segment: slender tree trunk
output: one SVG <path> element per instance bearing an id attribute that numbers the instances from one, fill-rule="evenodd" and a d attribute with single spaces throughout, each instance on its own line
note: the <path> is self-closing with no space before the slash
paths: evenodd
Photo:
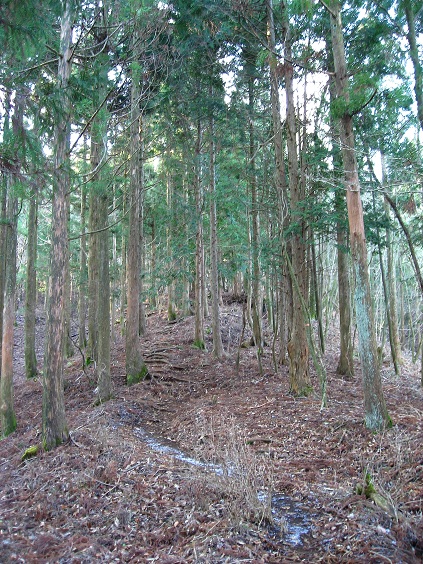
<path id="1" fill-rule="evenodd" d="M 388 320 L 391 352 L 396 374 L 400 375 L 400 367 L 402 360 L 401 346 L 398 327 L 398 315 L 396 293 L 394 257 L 394 248 L 392 242 L 391 231 L 389 227 L 386 230 L 386 250 L 387 262 L 386 283 Z M 382 175 L 382 182 L 386 192 L 388 180 L 387 176 L 385 155 L 381 153 Z M 384 200 L 384 208 L 386 216 L 389 217 L 390 211 L 390 207 L 385 197 Z"/>
<path id="2" fill-rule="evenodd" d="M 58 74 L 59 91 L 62 99 L 61 112 L 58 117 L 55 132 L 54 182 L 53 189 L 50 275 L 48 287 L 48 300 L 43 387 L 43 416 L 42 439 L 44 448 L 50 450 L 69 438 L 65 414 L 63 378 L 65 324 L 64 319 L 64 288 L 66 276 L 68 250 L 68 212 L 67 207 L 69 187 L 69 157 L 66 152 L 70 118 L 70 102 L 67 91 L 71 68 L 71 44 L 73 9 L 73 0 L 65 0 L 61 23 L 60 54 Z"/>
<path id="3" fill-rule="evenodd" d="M 176 308 L 175 263 L 173 255 L 173 230 L 175 221 L 174 218 L 174 209 L 173 182 L 172 171 L 167 171 L 167 188 L 166 197 L 169 216 L 169 220 L 166 227 L 167 235 L 166 239 L 168 262 L 169 260 L 169 279 L 167 291 L 168 304 L 167 305 L 167 315 L 168 321 L 173 321 L 177 318 Z"/>
<path id="4" fill-rule="evenodd" d="M 35 347 L 35 331 L 37 295 L 37 277 L 36 273 L 37 253 L 38 217 L 38 194 L 36 189 L 31 191 L 30 197 L 27 230 L 27 254 L 26 277 L 25 314 L 25 372 L 27 378 L 34 378 L 37 374 L 37 363 Z"/>
<path id="5" fill-rule="evenodd" d="M 65 350 L 66 359 L 72 357 L 74 353 L 74 348 L 71 336 L 72 299 L 72 281 L 70 265 L 70 249 L 68 244 L 68 254 L 66 260 L 68 267 L 66 272 L 65 289 L 65 344 L 64 342 Z M 67 204 L 68 214 L 68 225 L 70 225 L 70 193 L 67 194 L 68 200 Z M 67 148 L 67 152 L 69 152 L 70 146 L 70 136 L 68 133 Z"/>
<path id="6" fill-rule="evenodd" d="M 144 224 L 144 199 L 145 182 L 144 159 L 144 137 L 145 133 L 144 120 L 142 115 L 140 112 L 139 121 L 139 173 L 139 177 L 140 185 L 139 189 L 140 205 L 139 230 L 140 240 L 139 244 L 140 250 L 140 288 L 139 311 L 139 335 L 144 336 L 147 332 L 147 320 L 145 311 L 143 291 L 144 284 L 143 280 L 145 271 L 145 257 Z"/>
<path id="7" fill-rule="evenodd" d="M 190 299 L 190 282 L 189 278 L 190 266 L 190 257 L 185 254 L 184 261 L 184 272 L 182 284 L 183 285 L 182 294 L 182 315 L 187 316 L 192 315 L 192 309 Z M 184 187 L 185 203 L 187 210 L 189 205 L 189 193 L 186 180 L 184 183 Z M 185 233 L 186 239 L 188 242 L 190 235 L 190 227 L 187 221 L 185 227 Z M 152 249 L 153 252 L 153 246 Z"/>
<path id="8" fill-rule="evenodd" d="M 86 330 L 87 302 L 86 297 L 88 276 L 87 269 L 87 246 L 86 225 L 87 191 L 85 185 L 83 185 L 81 191 L 80 218 L 80 229 L 81 233 L 80 246 L 79 269 L 79 294 L 78 305 L 79 327 L 79 347 L 84 350 L 87 344 L 86 339 Z"/>
<path id="9" fill-rule="evenodd" d="M 88 360 L 92 362 L 97 362 L 98 358 L 98 304 L 99 290 L 98 286 L 99 282 L 99 252 L 98 248 L 99 238 L 96 232 L 99 228 L 98 209 L 98 189 L 96 185 L 96 178 L 98 169 L 100 164 L 100 145 L 97 139 L 94 131 L 91 131 L 91 148 L 90 152 L 91 170 L 89 202 L 88 268 Z M 97 127 L 94 122 L 92 126 Z"/>
<path id="10" fill-rule="evenodd" d="M 347 204 L 350 233 L 350 241 L 355 277 L 355 299 L 357 327 L 364 393 L 365 418 L 366 426 L 370 429 L 376 431 L 380 430 L 391 423 L 385 404 L 378 361 L 367 258 L 367 250 L 364 229 L 363 213 L 356 159 L 352 117 L 349 113 L 345 112 L 342 116 L 340 122 L 340 132 L 347 199 Z M 330 11 L 332 46 L 335 70 L 335 80 L 337 96 L 344 99 L 347 105 L 349 101 L 348 84 L 348 78 L 345 55 L 339 2 L 332 2 Z"/>
<path id="11" fill-rule="evenodd" d="M 296 132 L 296 123 L 293 78 L 292 55 L 289 25 L 285 18 L 285 78 L 287 115 L 286 119 L 289 181 L 289 188 L 291 196 L 291 213 L 296 219 L 298 225 L 292 239 L 292 275 L 296 280 L 292 282 L 292 322 L 290 339 L 288 345 L 290 384 L 291 392 L 295 395 L 307 395 L 312 388 L 309 372 L 309 352 L 307 342 L 306 321 L 303 310 L 303 303 L 307 303 L 308 287 L 307 282 L 308 276 L 306 260 L 305 235 L 305 226 L 301 216 L 303 202 L 305 198 L 305 188 L 299 176 Z"/>
<path id="12" fill-rule="evenodd" d="M 312 274 L 312 282 L 311 286 L 313 294 L 313 299 L 315 306 L 315 317 L 318 323 L 318 330 L 320 349 L 323 355 L 325 351 L 324 332 L 323 328 L 321 294 L 318 288 L 321 288 L 321 284 L 319 282 L 317 272 L 316 247 L 315 236 L 311 228 L 311 252 Z"/>
<path id="13" fill-rule="evenodd" d="M 140 76 L 141 70 L 137 65 L 132 70 L 131 109 L 131 120 L 130 135 L 131 139 L 130 148 L 131 156 L 130 160 L 129 231 L 127 253 L 127 310 L 126 333 L 126 374 L 128 386 L 137 383 L 148 376 L 148 370 L 144 362 L 141 352 L 141 345 L 139 337 L 140 317 L 140 271 L 141 265 L 140 244 L 140 199 L 141 195 L 140 176 L 140 164 L 139 155 L 141 138 L 140 93 Z M 134 39 L 134 55 L 137 51 L 136 42 L 138 38 L 136 33 Z"/>
<path id="14" fill-rule="evenodd" d="M 104 229 L 98 233 L 99 273 L 99 281 L 98 288 L 99 292 L 98 307 L 98 352 L 97 375 L 97 394 L 98 402 L 101 403 L 110 399 L 112 392 L 110 368 L 110 286 L 109 263 L 109 231 Z M 103 193 L 98 200 L 99 210 L 99 225 L 101 229 L 107 226 L 108 222 L 108 195 Z"/>
<path id="15" fill-rule="evenodd" d="M 157 299 L 156 276 L 156 258 L 157 254 L 156 237 L 155 220 L 153 216 L 151 219 L 151 247 L 150 270 L 150 282 L 152 294 L 151 295 L 151 306 L 154 310 L 157 306 Z"/>
<path id="16" fill-rule="evenodd" d="M 111 316 L 111 325 L 110 329 L 111 335 L 111 343 L 115 343 L 116 339 L 116 297 L 118 290 L 118 285 L 117 281 L 119 268 L 118 270 L 117 242 L 117 235 L 114 229 L 112 235 L 112 273 L 110 282 L 111 284 L 111 298 L 110 302 Z M 116 199 L 116 191 L 114 188 L 113 193 L 113 209 L 116 209 L 117 202 Z"/>
<path id="17" fill-rule="evenodd" d="M 203 290 L 204 284 L 204 253 L 203 230 L 203 198 L 201 180 L 201 154 L 202 132 L 200 120 L 198 121 L 197 128 L 197 138 L 195 152 L 195 197 L 197 222 L 195 266 L 196 266 L 195 281 L 195 321 L 194 344 L 201 349 L 205 349 L 204 336 L 204 303 L 203 305 L 204 294 Z"/>
<path id="18" fill-rule="evenodd" d="M 120 318 L 121 336 L 124 336 L 126 332 L 126 316 L 127 294 L 127 249 L 128 231 L 126 226 L 124 226 L 121 241 L 121 262 L 120 285 Z M 124 187 L 123 200 L 123 214 L 126 215 L 128 202 L 127 201 L 127 195 L 126 190 Z"/>
<path id="19" fill-rule="evenodd" d="M 259 363 L 260 372 L 262 372 L 261 363 L 261 357 L 263 348 L 262 327 L 262 304 L 261 275 L 259 251 L 260 247 L 260 222 L 258 204 L 256 167 L 255 160 L 255 153 L 254 108 L 255 103 L 254 92 L 254 78 L 255 66 L 253 61 L 249 61 L 247 56 L 246 64 L 248 84 L 249 139 L 249 181 L 251 192 L 251 234 L 252 256 L 252 292 L 251 309 L 253 325 L 253 331 L 254 341 L 257 348 L 257 356 Z"/>
<path id="20" fill-rule="evenodd" d="M 213 353 L 216 358 L 222 358 L 223 354 L 223 347 L 220 322 L 219 289 L 218 256 L 217 223 L 216 194 L 216 166 L 215 161 L 216 157 L 215 134 L 215 130 L 214 117 L 210 118 L 210 161 L 209 165 L 210 169 L 210 253 L 211 271 L 210 275 L 211 281 L 212 319 L 213 345 Z M 211 88 L 211 95 L 213 98 L 213 91 Z"/>

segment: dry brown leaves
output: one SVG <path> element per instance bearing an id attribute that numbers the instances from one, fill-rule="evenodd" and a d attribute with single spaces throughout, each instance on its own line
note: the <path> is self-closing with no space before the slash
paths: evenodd
<path id="1" fill-rule="evenodd" d="M 17 432 L 1 442 L 0 467 L 0 562 L 149 562 L 172 563 L 194 562 L 217 563 L 252 562 L 420 562 L 422 553 L 423 443 L 423 394 L 418 381 L 417 367 L 406 360 L 400 380 L 389 365 L 383 365 L 383 384 L 394 428 L 375 436 L 364 429 L 359 367 L 353 380 L 346 382 L 336 376 L 337 335 L 329 337 L 325 362 L 328 372 L 328 407 L 321 412 L 318 394 L 302 399 L 289 396 L 286 367 L 276 374 L 272 368 L 271 353 L 267 348 L 263 357 L 264 375 L 259 376 L 254 348 L 242 350 L 239 371 L 235 369 L 236 346 L 241 328 L 240 304 L 232 304 L 223 309 L 224 344 L 230 355 L 220 361 L 192 347 L 193 319 L 185 319 L 170 325 L 158 314 L 149 316 L 149 334 L 143 343 L 153 379 L 127 389 L 125 385 L 123 343 L 117 342 L 113 352 L 113 378 L 116 399 L 96 408 L 89 374 L 83 374 L 79 357 L 74 356 L 66 370 L 66 402 L 71 438 L 68 444 L 21 463 L 24 449 L 39 442 L 41 411 L 41 382 L 26 382 L 23 376 L 21 325 L 17 329 L 16 392 Z M 308 520 L 308 531 L 295 546 L 281 526 L 269 525 L 251 509 L 251 520 L 240 493 L 250 487 L 261 489 L 260 482 L 271 484 L 274 493 L 285 496 L 288 505 L 302 509 Z M 175 456 L 176 448 L 202 463 L 230 465 L 231 456 L 254 469 L 247 484 L 240 480 L 223 483 L 208 466 L 196 466 Z M 393 510 L 389 513 L 356 491 L 357 484 L 365 484 L 367 479 Z M 150 433 L 148 441 L 135 430 Z M 229 439 L 230 430 L 236 429 L 235 440 Z"/>

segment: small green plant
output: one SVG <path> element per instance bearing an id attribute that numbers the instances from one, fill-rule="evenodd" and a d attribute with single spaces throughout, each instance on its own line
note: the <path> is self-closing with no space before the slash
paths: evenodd
<path id="1" fill-rule="evenodd" d="M 21 461 L 24 461 L 30 458 L 34 457 L 38 454 L 40 447 L 40 445 L 32 445 L 26 449 L 21 457 Z"/>
<path id="2" fill-rule="evenodd" d="M 193 343 L 193 347 L 197 348 L 201 350 L 205 350 L 205 345 L 204 341 L 200 340 L 195 340 Z"/>

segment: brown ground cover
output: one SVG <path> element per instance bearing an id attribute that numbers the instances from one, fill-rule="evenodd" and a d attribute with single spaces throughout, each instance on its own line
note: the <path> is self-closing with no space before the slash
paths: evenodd
<path id="1" fill-rule="evenodd" d="M 223 337 L 228 356 L 219 362 L 212 359 L 209 331 L 206 353 L 192 347 L 193 318 L 185 318 L 169 325 L 158 312 L 149 316 L 149 332 L 144 341 L 145 356 L 153 378 L 129 388 L 125 384 L 123 343 L 118 339 L 113 349 L 112 374 L 115 396 L 109 403 L 96 407 L 92 369 L 83 370 L 78 352 L 67 364 L 65 389 L 70 441 L 55 450 L 21 461 L 25 449 L 40 442 L 42 381 L 26 381 L 23 375 L 23 339 L 20 319 L 15 333 L 16 364 L 15 395 L 18 431 L 0 443 L 0 562 L 54 563 L 103 562 L 215 563 L 316 562 L 414 563 L 422 561 L 423 541 L 423 392 L 419 384 L 418 367 L 405 359 L 402 376 L 397 379 L 389 362 L 382 367 L 385 396 L 395 427 L 376 436 L 364 428 L 359 365 L 353 380 L 346 382 L 335 375 L 338 343 L 336 333 L 328 335 L 325 363 L 328 374 L 328 408 L 320 410 L 319 383 L 314 379 L 316 393 L 307 398 L 291 397 L 286 367 L 274 372 L 270 347 L 266 347 L 263 359 L 264 372 L 260 376 L 254 347 L 241 349 L 239 369 L 235 365 L 242 315 L 239 304 L 223 308 Z M 41 345 L 44 319 L 40 316 L 38 336 Z"/>

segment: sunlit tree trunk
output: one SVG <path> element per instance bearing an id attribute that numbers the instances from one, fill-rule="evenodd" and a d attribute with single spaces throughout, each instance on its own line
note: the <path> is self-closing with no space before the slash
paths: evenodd
<path id="1" fill-rule="evenodd" d="M 366 426 L 371 430 L 378 431 L 390 424 L 390 420 L 383 395 L 377 352 L 367 258 L 367 250 L 364 229 L 363 213 L 355 152 L 355 147 L 352 116 L 346 110 L 340 118 L 340 131 L 349 223 L 351 251 L 355 276 L 355 296 L 356 318 L 364 393 L 365 417 Z M 349 101 L 348 80 L 339 2 L 331 2 L 330 9 L 331 32 L 337 97 L 343 99 L 347 106 Z"/>
<path id="2" fill-rule="evenodd" d="M 38 216 L 38 194 L 36 189 L 33 189 L 30 194 L 29 209 L 27 227 L 27 254 L 26 277 L 25 308 L 25 371 L 27 379 L 37 376 L 37 361 L 35 348 L 36 316 L 37 288 L 37 276 L 36 272 L 37 254 Z"/>
<path id="3" fill-rule="evenodd" d="M 65 324 L 64 319 L 64 288 L 66 276 L 68 250 L 68 211 L 67 207 L 69 187 L 69 156 L 66 152 L 70 118 L 70 102 L 67 91 L 71 68 L 71 44 L 73 9 L 73 0 L 66 0 L 61 22 L 60 54 L 58 73 L 58 85 L 61 98 L 61 111 L 57 118 L 55 131 L 54 180 L 53 189 L 50 274 L 48 288 L 48 299 L 43 387 L 43 415 L 42 440 L 44 448 L 50 450 L 69 438 L 65 414 L 63 378 Z"/>

